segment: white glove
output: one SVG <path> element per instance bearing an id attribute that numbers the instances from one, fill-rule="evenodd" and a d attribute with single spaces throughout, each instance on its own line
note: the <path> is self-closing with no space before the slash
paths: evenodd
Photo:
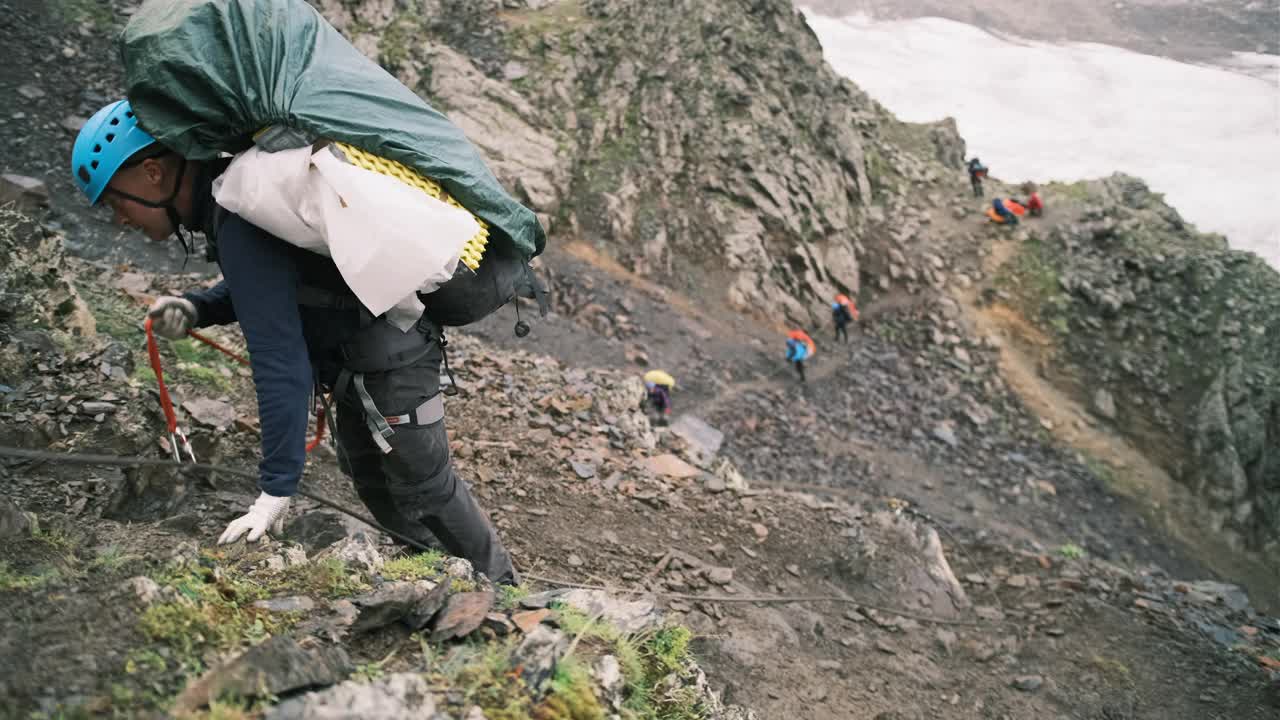
<path id="1" fill-rule="evenodd" d="M 152 328 L 156 334 L 169 339 L 182 339 L 197 321 L 197 312 L 195 306 L 187 299 L 170 296 L 161 296 L 156 299 L 147 314 L 153 320 Z"/>
<path id="2" fill-rule="evenodd" d="M 248 531 L 247 542 L 257 542 L 267 531 L 277 535 L 283 532 L 284 517 L 290 503 L 291 497 L 277 497 L 262 493 L 253 504 L 245 515 L 232 521 L 218 540 L 218 544 L 226 544 L 236 541 Z"/>

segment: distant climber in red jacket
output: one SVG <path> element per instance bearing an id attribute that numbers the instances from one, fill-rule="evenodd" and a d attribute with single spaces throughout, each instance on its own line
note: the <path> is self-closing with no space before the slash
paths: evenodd
<path id="1" fill-rule="evenodd" d="M 1022 204 L 1028 209 L 1030 215 L 1037 218 L 1043 214 L 1043 203 L 1035 183 L 1026 183 L 1023 187 L 1024 192 L 1028 194 L 1028 200 Z"/>

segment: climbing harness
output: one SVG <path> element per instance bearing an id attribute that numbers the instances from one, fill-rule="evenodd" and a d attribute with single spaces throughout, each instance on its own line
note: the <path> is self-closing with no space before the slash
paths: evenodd
<path id="1" fill-rule="evenodd" d="M 175 461 L 182 462 L 180 451 L 186 454 L 192 464 L 197 462 L 191 443 L 177 423 L 177 417 L 164 379 L 159 349 L 152 327 L 153 319 L 149 317 L 145 322 L 145 327 L 150 365 L 156 377 L 161 404 L 165 418 Z M 327 401 L 321 396 L 316 408 L 316 436 L 306 445 L 306 452 L 312 452 L 325 438 Z M 208 346 L 244 366 L 251 365 L 247 359 L 208 337 L 189 329 L 188 336 Z"/>
<path id="2" fill-rule="evenodd" d="M 447 391 L 439 392 L 408 413 L 392 416 L 383 415 L 376 405 L 365 385 L 365 374 L 344 369 L 340 373 L 337 383 L 334 387 L 334 397 L 343 397 L 348 387 L 353 387 L 364 411 L 366 425 L 373 440 L 383 454 L 389 454 L 393 449 L 388 441 L 395 433 L 395 427 L 423 427 L 435 424 L 444 419 L 445 411 L 443 398 Z M 456 394 L 456 386 L 449 386 Z"/>

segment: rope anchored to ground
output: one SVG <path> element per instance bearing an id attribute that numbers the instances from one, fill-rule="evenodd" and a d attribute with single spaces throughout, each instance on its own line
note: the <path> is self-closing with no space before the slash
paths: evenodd
<path id="1" fill-rule="evenodd" d="M 830 603 L 851 604 L 875 611 L 929 623 L 959 626 L 979 626 L 983 624 L 975 621 L 947 619 L 876 605 L 851 596 L 810 596 L 806 595 L 784 596 L 754 595 L 702 595 L 635 589 L 626 589 L 579 583 L 538 575 L 526 574 L 527 579 L 549 585 L 630 594 L 642 594 L 665 598 L 695 602 L 775 604 L 780 603 Z M 0 456 L 36 462 L 48 462 L 115 467 L 164 467 L 183 473 L 217 473 L 258 483 L 257 473 L 225 466 L 201 463 L 183 463 L 166 459 L 86 453 L 45 451 L 0 446 Z M 433 550 L 420 542 L 386 527 L 372 518 L 320 495 L 299 489 L 298 495 L 355 519 L 413 548 L 424 551 Z"/>

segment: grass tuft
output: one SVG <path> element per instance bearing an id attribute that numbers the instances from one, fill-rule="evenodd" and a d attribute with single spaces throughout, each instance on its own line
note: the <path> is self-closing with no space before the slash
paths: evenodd
<path id="1" fill-rule="evenodd" d="M 6 561 L 0 561 L 0 591 L 27 591 L 34 590 L 59 577 L 60 573 L 55 569 L 51 569 L 36 575 L 24 574 L 13 570 Z"/>
<path id="2" fill-rule="evenodd" d="M 272 595 L 306 595 L 333 599 L 352 596 L 369 588 L 357 573 L 353 573 L 343 559 L 330 557 L 290 566 L 268 580 L 267 588 Z"/>
<path id="3" fill-rule="evenodd" d="M 1066 543 L 1059 548 L 1059 555 L 1066 559 L 1078 559 L 1084 556 L 1085 552 L 1081 547 L 1073 543 Z"/>
<path id="4" fill-rule="evenodd" d="M 199 561 L 171 567 L 154 579 L 163 587 L 171 588 L 178 597 L 173 601 L 155 604 L 145 610 L 139 619 L 139 628 L 146 637 L 171 648 L 179 668 L 189 673 L 204 670 L 204 656 L 211 652 L 224 652 L 260 643 L 292 622 L 289 618 L 278 617 L 253 606 L 253 602 L 267 597 L 266 589 L 233 571 L 209 566 L 214 561 L 208 555 Z"/>
<path id="5" fill-rule="evenodd" d="M 416 554 L 395 558 L 384 563 L 380 571 L 383 577 L 394 580 L 407 580 L 436 579 L 442 575 L 445 556 L 437 551 L 425 551 Z"/>
<path id="6" fill-rule="evenodd" d="M 528 597 L 531 592 L 527 584 L 522 584 L 518 586 L 510 586 L 504 585 L 498 586 L 496 602 L 498 609 L 503 610 L 510 610 L 515 609 L 524 598 Z"/>

